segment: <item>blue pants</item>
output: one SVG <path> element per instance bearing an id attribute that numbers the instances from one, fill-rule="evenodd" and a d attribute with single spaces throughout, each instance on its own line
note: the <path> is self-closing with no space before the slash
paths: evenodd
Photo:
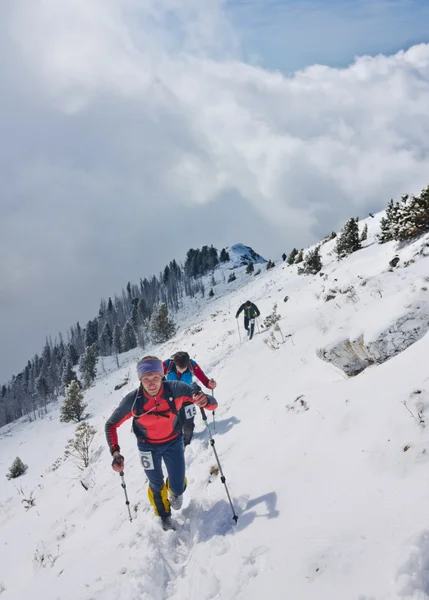
<path id="1" fill-rule="evenodd" d="M 163 517 L 170 513 L 169 509 L 166 505 L 165 493 L 166 493 L 162 468 L 162 459 L 167 469 L 169 489 L 174 495 L 182 495 L 185 489 L 185 465 L 183 437 L 181 433 L 178 437 L 164 444 L 151 444 L 138 442 L 138 448 L 140 452 L 141 463 L 149 480 L 149 486 L 153 493 L 153 503 L 159 516 Z"/>

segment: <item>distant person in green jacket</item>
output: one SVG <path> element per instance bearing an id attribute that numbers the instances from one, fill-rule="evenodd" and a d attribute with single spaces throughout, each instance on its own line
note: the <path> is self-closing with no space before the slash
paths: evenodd
<path id="1" fill-rule="evenodd" d="M 236 314 L 236 318 L 238 318 L 241 312 L 244 311 L 244 327 L 247 332 L 250 340 L 252 338 L 254 333 L 255 319 L 260 316 L 260 312 L 257 306 L 249 300 L 241 305 Z"/>

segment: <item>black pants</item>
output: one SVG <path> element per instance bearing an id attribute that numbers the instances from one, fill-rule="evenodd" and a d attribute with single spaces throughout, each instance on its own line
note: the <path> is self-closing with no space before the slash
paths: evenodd
<path id="1" fill-rule="evenodd" d="M 193 436 L 193 432 L 195 427 L 194 421 L 194 417 L 188 418 L 185 413 L 186 407 L 190 406 L 194 407 L 195 405 L 189 402 L 185 402 L 180 412 L 180 419 L 182 423 L 183 429 L 183 437 L 185 446 L 189 445 Z"/>
<path id="2" fill-rule="evenodd" d="M 254 332 L 254 318 L 250 319 L 246 316 L 244 318 L 244 327 L 248 333 L 249 337 L 249 339 L 252 339 Z M 249 321 L 253 321 L 252 322 L 249 329 Z"/>

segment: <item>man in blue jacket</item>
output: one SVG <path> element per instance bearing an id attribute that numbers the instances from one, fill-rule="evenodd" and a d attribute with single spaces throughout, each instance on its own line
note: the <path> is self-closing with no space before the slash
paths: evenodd
<path id="1" fill-rule="evenodd" d="M 193 381 L 194 374 L 204 386 L 210 389 L 214 389 L 217 385 L 215 379 L 209 379 L 195 361 L 190 359 L 189 353 L 183 351 L 179 351 L 174 354 L 171 359 L 163 361 L 165 376 L 167 380 L 177 380 L 191 385 Z M 196 412 L 194 404 L 190 402 L 184 402 L 180 412 L 180 416 L 183 424 L 184 445 L 186 446 L 190 444 L 195 426 L 194 421 L 194 417 Z"/>

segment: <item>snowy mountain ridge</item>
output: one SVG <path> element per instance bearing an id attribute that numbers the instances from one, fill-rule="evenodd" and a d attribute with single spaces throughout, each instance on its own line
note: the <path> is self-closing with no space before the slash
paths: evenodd
<path id="1" fill-rule="evenodd" d="M 182 309 L 178 334 L 163 346 L 144 349 L 165 359 L 178 349 L 187 349 L 208 375 L 218 380 L 215 443 L 239 518 L 235 527 L 222 483 L 209 471 L 215 460 L 202 422 L 198 423 L 195 436 L 186 453 L 188 485 L 183 509 L 177 513 L 178 532 L 162 532 L 147 501 L 147 486 L 129 424 L 120 427 L 119 438 L 126 462 L 125 475 L 134 520 L 129 522 L 119 478 L 111 469 L 103 429 L 106 419 L 125 394 L 136 387 L 135 363 L 142 350 L 123 355 L 119 369 L 107 358 L 95 384 L 85 393 L 91 424 L 97 429 L 91 466 L 82 475 L 64 455 L 65 442 L 73 436 L 74 425 L 59 422 L 59 406 L 51 407 L 48 418 L 30 423 L 19 422 L 0 429 L 0 473 L 5 473 L 17 455 L 29 466 L 26 475 L 8 482 L 4 476 L 0 488 L 0 580 L 1 600 L 57 599 L 66 600 L 164 600 L 259 599 L 261 595 L 298 600 L 364 600 L 421 599 L 429 597 L 429 532 L 427 512 L 429 497 L 429 438 L 426 425 L 429 408 L 429 376 L 427 372 L 429 337 L 424 329 L 428 290 L 428 235 L 400 247 L 391 242 L 380 246 L 376 241 L 381 214 L 367 220 L 368 236 L 363 249 L 338 262 L 333 253 L 335 239 L 321 246 L 323 271 L 315 276 L 298 275 L 296 265 L 281 264 L 254 277 L 239 267 L 234 283 L 216 282 L 214 298 L 191 298 Z M 342 366 L 321 353 L 345 341 L 369 344 L 396 332 L 394 325 L 412 309 L 423 324 L 413 343 L 390 358 L 367 364 L 359 374 L 348 378 Z M 233 318 L 239 305 L 249 297 L 260 308 L 259 330 L 252 341 L 246 341 L 241 320 Z M 277 303 L 280 333 L 261 327 Z M 277 350 L 269 348 L 271 333 L 278 339 Z M 400 260 L 394 268 L 388 264 L 396 254 Z M 408 332 L 418 326 L 410 319 Z M 114 387 L 129 378 L 120 391 Z M 25 509 L 29 497 L 35 505 Z"/>
<path id="2" fill-rule="evenodd" d="M 267 262 L 265 258 L 264 258 L 253 250 L 252 248 L 241 243 L 237 243 L 228 248 L 231 264 L 231 268 L 236 268 L 247 265 L 252 262 L 255 264 L 263 264 Z"/>

